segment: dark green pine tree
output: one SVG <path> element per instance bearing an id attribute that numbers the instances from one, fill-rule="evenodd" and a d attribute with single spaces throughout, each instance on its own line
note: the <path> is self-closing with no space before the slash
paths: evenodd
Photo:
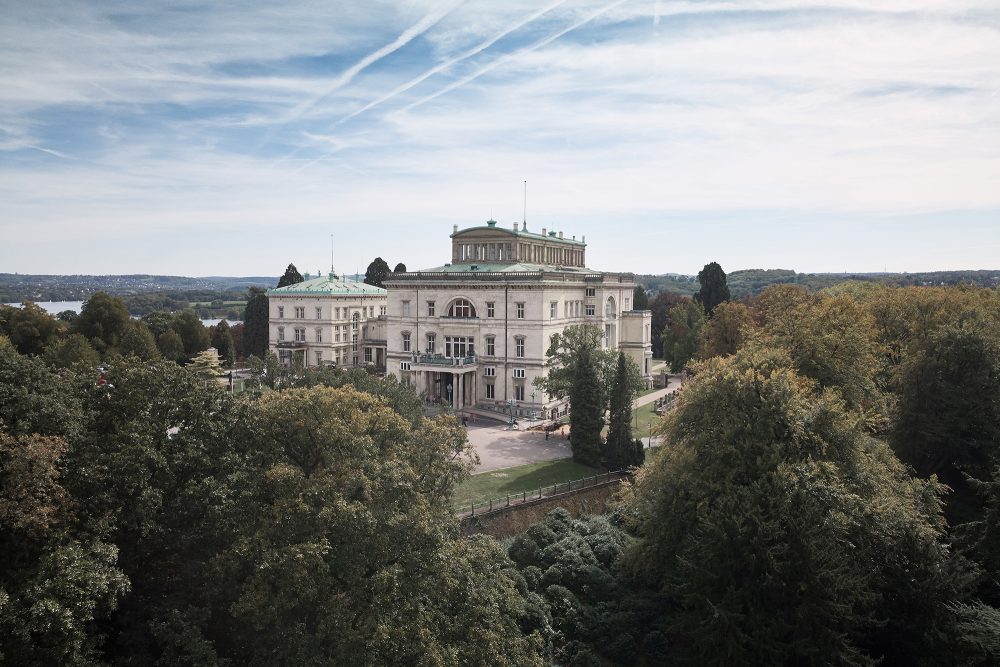
<path id="1" fill-rule="evenodd" d="M 244 312 L 244 318 L 243 343 L 245 352 L 248 357 L 252 355 L 263 358 L 267 352 L 268 342 L 268 323 L 269 315 L 268 298 L 265 291 L 259 288 L 251 287 L 248 294 L 247 305 Z"/>
<path id="2" fill-rule="evenodd" d="M 633 310 L 649 310 L 650 306 L 649 299 L 646 293 L 645 288 L 641 285 L 637 285 L 634 291 L 633 298 Z"/>
<path id="3" fill-rule="evenodd" d="M 595 358 L 595 350 L 588 345 L 580 349 L 570 392 L 571 418 L 571 445 L 574 461 L 586 465 L 596 467 L 601 464 L 602 435 L 604 406 L 601 394 L 597 362 Z"/>
<path id="4" fill-rule="evenodd" d="M 633 391 L 629 377 L 626 358 L 623 352 L 619 354 L 610 394 L 610 417 L 609 430 L 604 451 L 605 466 L 610 470 L 620 470 L 633 466 L 641 465 L 644 459 L 644 453 L 641 442 L 634 439 L 632 432 L 632 409 Z"/>
<path id="5" fill-rule="evenodd" d="M 388 278 L 391 272 L 387 263 L 380 257 L 376 257 L 369 265 L 366 271 L 365 278 L 363 282 L 367 284 L 379 287 L 383 287 L 384 280 Z"/>
<path id="6" fill-rule="evenodd" d="M 280 288 L 304 282 L 304 279 L 297 269 L 294 264 L 289 264 L 284 274 L 280 278 L 277 287 Z"/>
<path id="7" fill-rule="evenodd" d="M 720 303 L 730 300 L 730 291 L 727 284 L 726 274 L 716 261 L 705 265 L 698 275 L 698 280 L 701 287 L 694 297 L 695 301 L 701 303 L 707 316 L 711 316 L 716 306 Z"/>

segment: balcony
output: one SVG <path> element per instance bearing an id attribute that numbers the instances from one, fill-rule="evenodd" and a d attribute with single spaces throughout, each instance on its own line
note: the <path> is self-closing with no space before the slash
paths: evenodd
<path id="1" fill-rule="evenodd" d="M 476 355 L 460 357 L 449 357 L 438 354 L 416 354 L 412 363 L 414 367 L 419 366 L 429 367 L 420 370 L 433 370 L 446 371 L 450 369 L 467 369 L 476 365 Z"/>
<path id="2" fill-rule="evenodd" d="M 307 344 L 305 341 L 279 341 L 275 344 L 278 349 L 302 349 L 306 348 Z"/>

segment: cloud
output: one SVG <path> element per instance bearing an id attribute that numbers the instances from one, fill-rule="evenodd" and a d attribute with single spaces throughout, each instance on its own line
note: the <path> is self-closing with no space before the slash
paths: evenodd
<path id="1" fill-rule="evenodd" d="M 286 263 L 330 233 L 345 234 L 342 257 L 360 254 L 362 270 L 376 241 L 385 254 L 419 267 L 446 261 L 449 226 L 494 217 L 505 223 L 521 217 L 521 181 L 529 180 L 529 226 L 559 227 L 592 240 L 597 267 L 653 269 L 665 260 L 654 242 L 628 249 L 627 238 L 683 239 L 695 264 L 711 251 L 737 259 L 749 247 L 776 263 L 783 255 L 762 245 L 793 238 L 796 253 L 812 241 L 836 254 L 823 235 L 848 228 L 880 248 L 891 220 L 920 218 L 927 233 L 900 235 L 897 255 L 932 263 L 930 220 L 978 239 L 966 252 L 971 264 L 1000 242 L 1000 227 L 982 224 L 1000 210 L 1000 17 L 994 3 L 885 0 L 876 11 L 860 0 L 699 2 L 483 2 L 454 7 L 428 1 L 331 8 L 327 3 L 233 7 L 209 3 L 183 11 L 169 4 L 77 2 L 15 5 L 0 27 L 0 232 L 4 270 L 24 270 L 56 255 L 68 270 L 86 270 L 114 242 L 116 259 L 171 273 L 219 273 L 208 252 L 188 253 L 191 244 L 216 242 L 232 273 L 266 273 L 268 252 Z M 716 250 L 682 229 L 687 224 L 725 231 Z M 188 260 L 205 268 L 175 268 Z"/>

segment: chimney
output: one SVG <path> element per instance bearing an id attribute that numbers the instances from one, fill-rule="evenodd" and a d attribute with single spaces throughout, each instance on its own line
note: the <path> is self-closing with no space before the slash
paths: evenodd
<path id="1" fill-rule="evenodd" d="M 541 234 L 542 236 L 546 236 L 547 235 L 547 231 L 546 228 L 543 227 L 541 230 Z"/>
<path id="2" fill-rule="evenodd" d="M 515 232 L 519 231 L 518 224 L 517 222 L 513 223 L 513 231 Z"/>
<path id="3" fill-rule="evenodd" d="M 558 236 L 559 239 L 563 239 L 563 232 L 561 231 L 559 231 Z"/>
<path id="4" fill-rule="evenodd" d="M 453 233 L 457 233 L 458 231 L 458 226 L 459 225 L 455 224 L 453 226 Z"/>

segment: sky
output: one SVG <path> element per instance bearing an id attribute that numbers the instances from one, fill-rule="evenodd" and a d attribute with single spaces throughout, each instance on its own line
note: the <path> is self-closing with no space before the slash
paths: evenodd
<path id="1" fill-rule="evenodd" d="M 416 270 L 449 262 L 451 230 L 495 221 L 505 228 L 526 218 L 528 231 L 554 230 L 586 238 L 591 269 L 691 275 L 712 260 L 726 269 L 783 268 L 806 272 L 916 271 L 1000 268 L 1000 3 L 995 0 L 528 0 L 449 0 L 272 2 L 0 0 L 0 272 L 71 274 L 280 275 L 290 261 L 303 272 L 328 271 L 332 260 L 338 272 L 362 271 L 376 255 Z"/>

